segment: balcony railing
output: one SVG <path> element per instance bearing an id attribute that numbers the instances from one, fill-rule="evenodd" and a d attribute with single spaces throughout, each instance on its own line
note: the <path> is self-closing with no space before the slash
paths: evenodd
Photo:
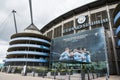
<path id="1" fill-rule="evenodd" d="M 47 60 L 40 58 L 42 59 L 38 59 L 26 58 L 9 58 L 11 59 L 6 59 L 5 62 L 44 62 L 42 63 L 47 62 L 49 62 Z"/>
<path id="2" fill-rule="evenodd" d="M 29 51 L 11 51 L 13 52 L 8 52 L 7 55 L 16 54 L 27 54 L 30 55 L 28 54 L 37 55 L 48 56 L 48 53 L 41 52 Z"/>
<path id="3" fill-rule="evenodd" d="M 15 45 L 10 45 L 9 49 L 10 48 L 17 47 L 30 47 L 39 48 L 43 49 L 50 50 L 50 48 L 42 45 L 29 44 L 13 44 Z"/>
<path id="4" fill-rule="evenodd" d="M 50 44 L 50 42 L 46 40 L 37 38 L 27 37 L 18 37 L 20 38 L 15 38 L 10 40 L 10 42 L 18 40 L 24 40 L 33 41 L 37 41 L 46 43 Z"/>

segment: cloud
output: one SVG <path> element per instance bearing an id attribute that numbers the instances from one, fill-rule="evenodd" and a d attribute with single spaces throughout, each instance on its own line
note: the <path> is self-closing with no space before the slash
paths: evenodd
<path id="1" fill-rule="evenodd" d="M 16 19 L 18 31 L 19 32 L 23 31 L 26 27 L 30 25 L 30 16 L 29 7 L 29 3 L 28 1 L 30 0 L 0 0 L 0 30 L 0 45 L 1 49 L 0 50 L 0 55 L 2 59 L 5 54 L 8 46 L 8 44 L 7 46 L 9 40 L 10 40 L 11 35 L 14 34 L 15 34 L 15 29 L 13 20 L 13 16 L 11 12 L 14 8 L 17 12 L 16 15 Z M 50 21 L 63 14 L 73 9 L 81 6 L 85 4 L 96 0 L 32 0 L 33 14 L 34 24 L 40 29 L 45 25 L 50 22 Z M 6 42 L 7 40 L 7 44 Z"/>
<path id="2" fill-rule="evenodd" d="M 34 24 L 40 29 L 45 25 L 50 22 L 50 21 L 63 14 L 73 9 L 83 5 L 84 4 L 94 1 L 95 0 L 84 0 L 86 1 L 80 0 L 32 0 L 33 14 Z M 6 24 L 0 26 L 0 31 L 3 31 L 1 32 L 0 33 L 3 33 L 3 35 L 0 39 L 3 39 L 8 41 L 10 40 L 10 36 L 15 33 L 14 25 L 13 20 L 12 14 L 11 12 L 14 8 L 17 12 L 16 15 L 16 19 L 17 23 L 18 31 L 19 32 L 23 31 L 28 25 L 29 27 L 30 21 L 30 16 L 29 7 L 29 3 L 28 1 L 30 0 L 0 0 L 1 3 L 0 4 L 1 5 L 0 10 L 0 17 L 1 17 L 5 18 L 7 15 L 11 13 L 11 15 L 8 19 L 8 21 L 6 21 Z M 0 21 L 2 22 L 2 18 Z M 2 27 L 4 28 L 1 28 Z"/>
<path id="3" fill-rule="evenodd" d="M 4 41 L 1 41 L 0 39 L 0 63 L 3 63 L 4 58 L 5 59 L 7 51 L 9 44 L 8 46 L 8 42 Z"/>
<path id="4" fill-rule="evenodd" d="M 44 1 L 39 0 L 35 0 L 31 2 L 33 2 L 33 8 L 34 20 L 35 24 L 39 27 L 39 30 L 41 28 L 49 22 L 59 16 L 73 9 L 81 6 L 87 3 L 94 1 L 95 0 L 85 0 L 87 1 L 79 0 L 56 0 L 58 1 L 54 0 L 42 0 Z"/>
<path id="5" fill-rule="evenodd" d="M 8 45 L 8 42 L 6 41 L 0 40 L 0 45 Z"/>

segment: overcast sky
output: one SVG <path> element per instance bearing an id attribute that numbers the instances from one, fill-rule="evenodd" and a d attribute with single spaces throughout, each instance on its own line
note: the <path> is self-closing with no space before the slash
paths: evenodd
<path id="1" fill-rule="evenodd" d="M 13 9 L 17 11 L 16 15 L 16 19 L 17 23 L 18 31 L 19 32 L 23 31 L 26 27 L 30 25 L 30 19 L 29 4 L 29 0 L 0 0 L 0 35 L 1 33 L 0 38 L 0 63 L 1 61 L 5 56 L 6 52 L 6 51 L 9 45 L 8 46 L 9 39 L 10 41 L 10 36 L 15 33 L 14 24 L 13 20 L 12 11 Z M 42 29 L 41 28 L 52 20 L 61 15 L 71 10 L 86 4 L 96 0 L 32 0 L 33 13 L 33 17 L 34 23 L 38 28 L 38 29 Z"/>

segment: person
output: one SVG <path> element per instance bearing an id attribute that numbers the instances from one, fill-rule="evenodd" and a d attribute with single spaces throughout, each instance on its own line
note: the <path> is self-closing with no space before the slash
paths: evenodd
<path id="1" fill-rule="evenodd" d="M 80 54 L 78 49 L 74 49 L 74 60 L 77 61 L 82 61 L 81 54 Z"/>
<path id="2" fill-rule="evenodd" d="M 70 59 L 68 60 L 74 60 L 74 55 L 73 50 L 70 50 Z"/>
<path id="3" fill-rule="evenodd" d="M 81 62 L 85 62 L 86 59 L 85 54 L 83 50 L 83 48 L 81 49 L 79 49 L 79 51 L 81 58 Z"/>
<path id="4" fill-rule="evenodd" d="M 91 62 L 90 52 L 86 50 L 88 49 L 84 48 L 82 49 L 85 57 L 85 62 Z"/>
<path id="5" fill-rule="evenodd" d="M 60 56 L 59 60 L 69 60 L 70 55 L 69 52 L 70 51 L 69 48 L 66 48 L 65 50 Z"/>

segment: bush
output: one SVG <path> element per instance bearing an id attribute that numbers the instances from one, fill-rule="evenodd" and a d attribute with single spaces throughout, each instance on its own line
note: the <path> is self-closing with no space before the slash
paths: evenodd
<path id="1" fill-rule="evenodd" d="M 66 75 L 67 70 L 63 69 L 60 71 L 60 75 Z"/>
<path id="2" fill-rule="evenodd" d="M 18 66 L 15 70 L 15 73 L 21 73 L 22 69 L 23 68 L 18 68 Z"/>
<path id="3" fill-rule="evenodd" d="M 67 74 L 72 75 L 73 74 L 73 70 L 68 69 L 67 72 Z"/>
<path id="4" fill-rule="evenodd" d="M 51 75 L 54 76 L 54 75 L 58 75 L 58 71 L 56 69 L 52 69 L 51 71 Z"/>

